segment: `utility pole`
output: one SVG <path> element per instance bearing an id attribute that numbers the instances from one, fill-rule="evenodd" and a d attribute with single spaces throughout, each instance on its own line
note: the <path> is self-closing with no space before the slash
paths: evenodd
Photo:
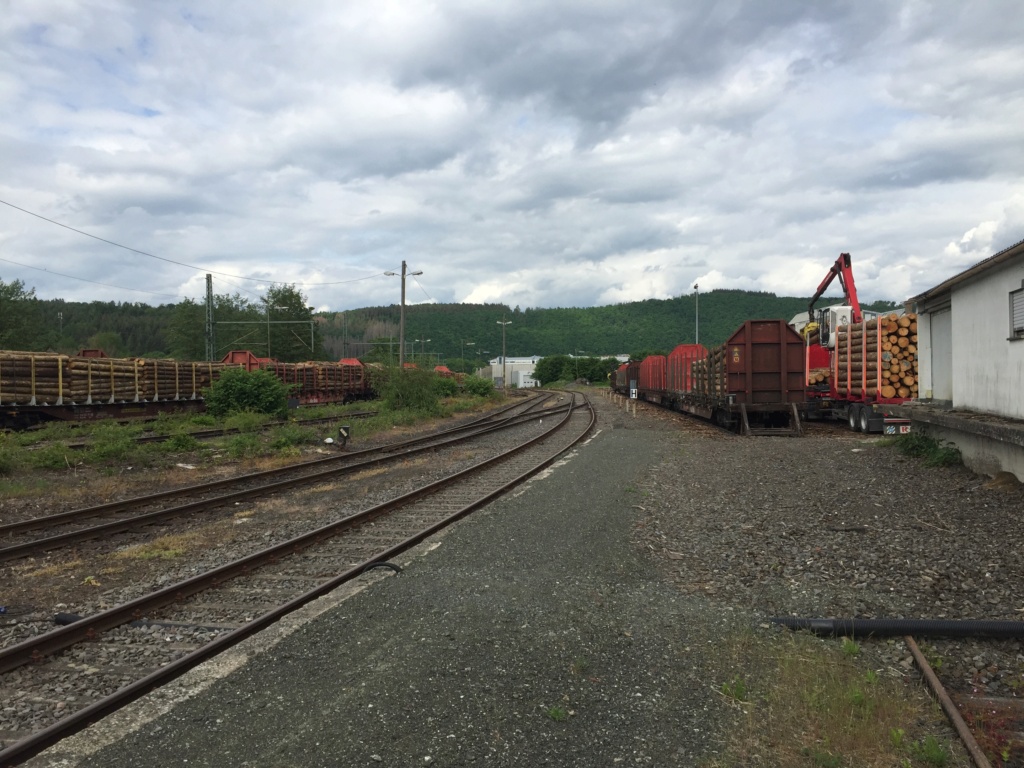
<path id="1" fill-rule="evenodd" d="M 693 287 L 695 291 L 695 343 L 699 344 L 699 286 L 696 282 Z"/>
<path id="2" fill-rule="evenodd" d="M 216 356 L 214 312 L 214 298 L 213 291 L 212 274 L 207 273 L 206 278 L 206 360 L 212 362 Z"/>
<path id="3" fill-rule="evenodd" d="M 401 293 L 400 316 L 399 341 L 399 369 L 404 368 L 405 356 L 404 338 L 405 328 L 406 279 L 407 276 L 423 275 L 422 271 L 407 272 L 407 268 L 406 261 L 403 259 L 401 269 Z M 384 274 L 390 276 L 396 276 L 395 272 L 385 272 Z"/>

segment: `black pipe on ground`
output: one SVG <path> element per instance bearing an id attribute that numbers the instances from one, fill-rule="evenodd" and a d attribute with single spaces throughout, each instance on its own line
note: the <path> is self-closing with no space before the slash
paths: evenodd
<path id="1" fill-rule="evenodd" d="M 796 630 L 807 630 L 817 635 L 861 637 L 882 637 L 910 635 L 924 637 L 984 637 L 1006 639 L 1024 638 L 1024 621 L 970 620 L 875 619 L 855 619 L 774 617 L 769 621 Z"/>

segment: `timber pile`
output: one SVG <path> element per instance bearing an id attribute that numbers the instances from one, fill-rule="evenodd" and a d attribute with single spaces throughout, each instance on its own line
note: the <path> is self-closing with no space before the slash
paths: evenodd
<path id="1" fill-rule="evenodd" d="M 714 402 L 723 399 L 727 393 L 728 387 L 726 368 L 727 354 L 727 345 L 721 345 L 708 351 L 707 357 L 695 360 L 691 363 L 692 385 L 692 393 L 705 397 Z"/>
<path id="2" fill-rule="evenodd" d="M 831 374 L 831 370 L 828 368 L 818 368 L 816 369 L 811 369 L 808 373 L 808 378 L 807 383 L 811 386 L 822 384 L 828 384 Z"/>
<path id="3" fill-rule="evenodd" d="M 862 397 L 878 397 L 889 399 L 917 397 L 918 391 L 917 330 L 917 316 L 913 312 L 902 316 L 893 313 L 860 323 L 840 327 L 838 333 L 836 390 L 841 394 Z"/>
<path id="4" fill-rule="evenodd" d="M 0 351 L 0 402 L 7 404 L 63 405 L 200 397 L 202 388 L 208 387 L 227 365 L 219 363 L 181 363 L 169 360 L 129 359 L 81 357 L 47 353 Z"/>
<path id="5" fill-rule="evenodd" d="M 145 359 L 139 358 L 129 362 L 136 364 L 140 373 L 141 400 L 194 399 L 202 398 L 202 388 L 209 387 L 223 369 L 233 366 L 223 363 L 201 362 L 182 362 L 166 359 Z"/>

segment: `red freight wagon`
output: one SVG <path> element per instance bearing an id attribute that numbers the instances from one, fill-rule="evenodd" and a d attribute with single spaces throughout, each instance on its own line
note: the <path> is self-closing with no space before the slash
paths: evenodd
<path id="1" fill-rule="evenodd" d="M 693 364 L 693 384 L 690 394 L 678 401 L 680 409 L 710 419 L 723 426 L 739 430 L 743 434 L 800 433 L 800 426 L 797 405 L 806 402 L 804 379 L 804 340 L 783 320 L 752 320 L 746 322 L 721 346 L 709 351 L 707 358 Z"/>
<path id="2" fill-rule="evenodd" d="M 666 358 L 662 355 L 653 355 L 644 359 L 639 366 L 639 397 L 654 402 L 661 402 L 665 392 L 666 383 Z"/>
<path id="3" fill-rule="evenodd" d="M 696 361 L 706 359 L 708 352 L 702 344 L 680 344 L 674 348 L 667 358 L 666 379 L 666 388 L 668 392 L 676 395 L 691 392 L 693 381 L 692 365 Z"/>
<path id="4" fill-rule="evenodd" d="M 611 381 L 612 389 L 618 392 L 628 394 L 627 370 L 630 363 L 622 363 L 611 375 Z"/>

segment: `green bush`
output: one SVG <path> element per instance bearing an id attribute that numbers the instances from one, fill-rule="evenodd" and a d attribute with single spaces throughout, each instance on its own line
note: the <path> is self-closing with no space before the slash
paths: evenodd
<path id="1" fill-rule="evenodd" d="M 37 450 L 31 451 L 26 454 L 27 461 L 33 467 L 41 469 L 64 469 L 77 463 L 75 453 L 60 444 L 54 443 Z"/>
<path id="2" fill-rule="evenodd" d="M 436 377 L 434 373 L 417 369 L 391 369 L 384 375 L 375 377 L 373 385 L 376 393 L 383 402 L 385 408 L 395 411 L 407 410 L 436 415 L 439 409 L 439 398 L 433 387 L 433 382 Z"/>
<path id="3" fill-rule="evenodd" d="M 464 388 L 467 393 L 475 396 L 488 397 L 495 393 L 495 389 L 492 380 L 474 376 L 469 376 L 465 379 Z"/>
<path id="4" fill-rule="evenodd" d="M 438 376 L 434 379 L 433 386 L 434 390 L 439 397 L 454 397 L 458 395 L 459 390 L 458 383 L 452 378 Z"/>
<path id="5" fill-rule="evenodd" d="M 288 387 L 267 370 L 247 371 L 241 368 L 231 368 L 222 372 L 220 378 L 208 389 L 204 392 L 207 410 L 213 416 L 220 417 L 239 412 L 249 412 L 275 415 L 282 418 L 287 414 L 287 401 Z"/>
<path id="6" fill-rule="evenodd" d="M 917 433 L 911 433 L 897 437 L 895 443 L 897 448 L 906 455 L 922 459 L 926 465 L 934 467 L 953 466 L 961 464 L 963 459 L 957 446 Z"/>

